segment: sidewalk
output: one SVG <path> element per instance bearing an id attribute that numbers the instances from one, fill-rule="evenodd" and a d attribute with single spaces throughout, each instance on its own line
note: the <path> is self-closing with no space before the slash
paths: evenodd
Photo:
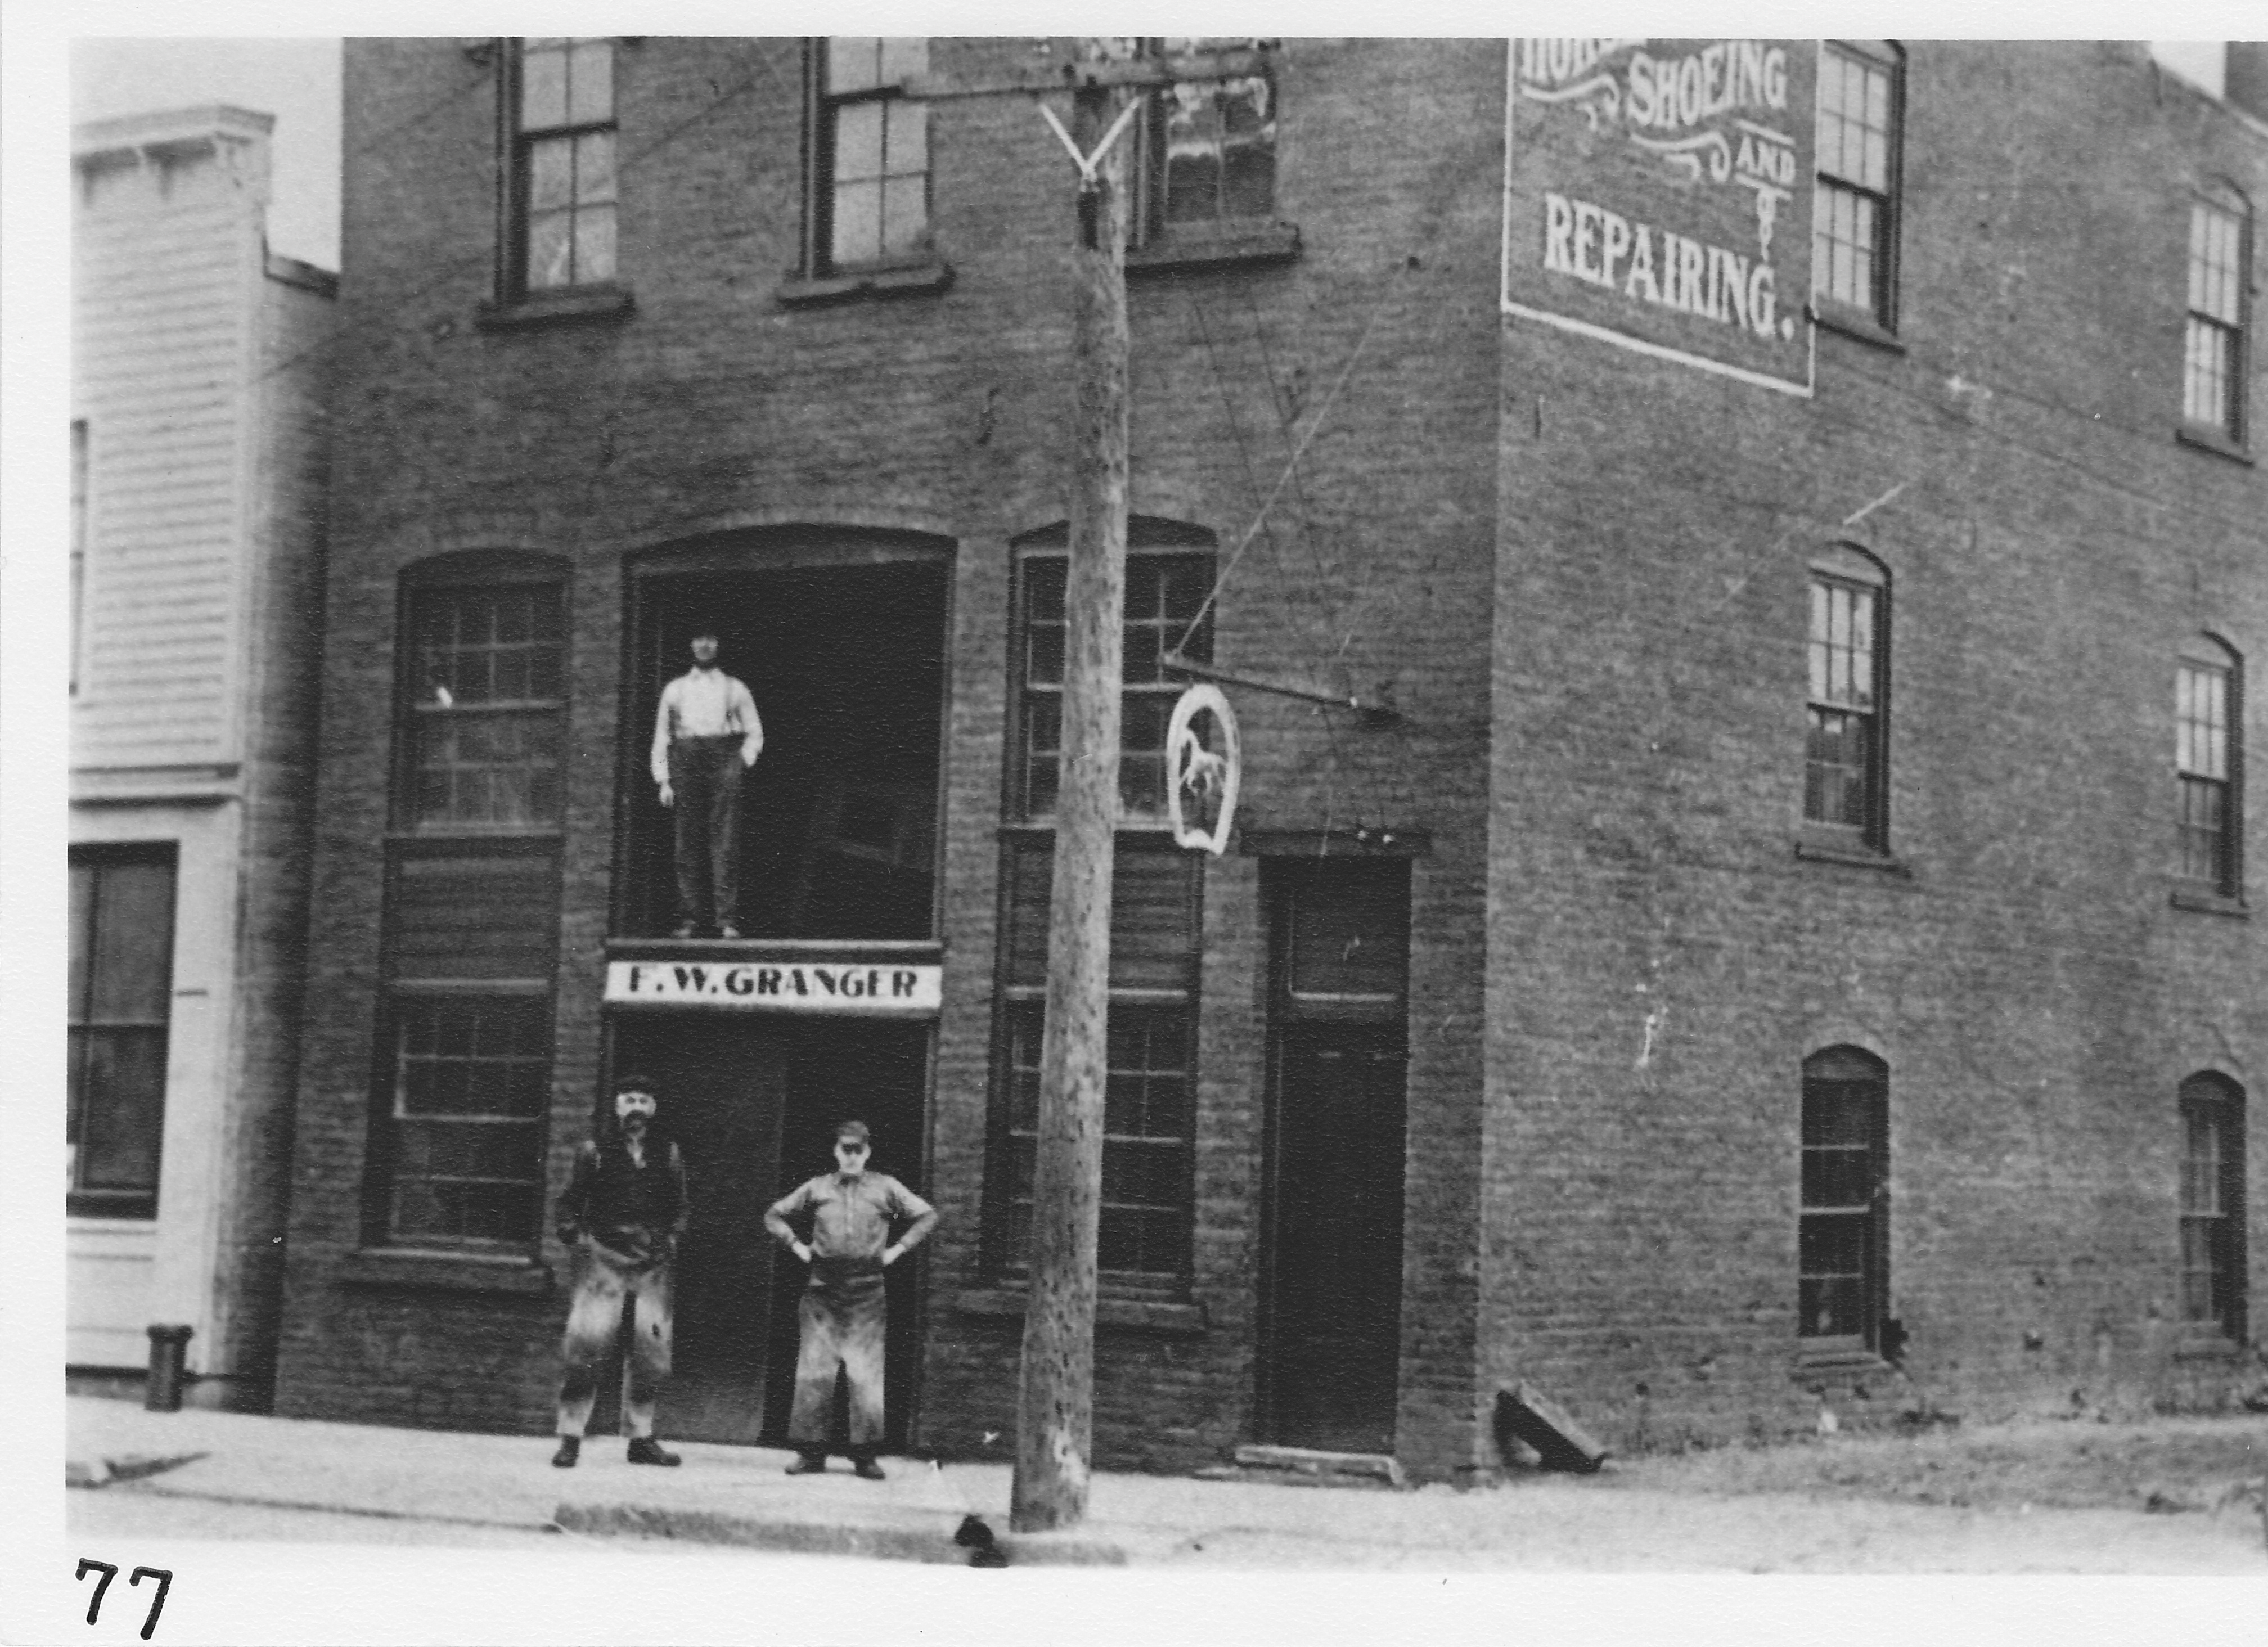
<path id="1" fill-rule="evenodd" d="M 158 1415 L 125 1401 L 75 1397 L 69 1403 L 67 1456 L 73 1478 L 103 1491 L 335 1512 L 420 1523 L 519 1528 L 961 1564 L 968 1555 L 952 1538 L 964 1514 L 983 1515 L 1013 1566 L 1045 1563 L 1455 1570 L 2262 1573 L 2257 1515 L 2149 1515 L 2110 1510 L 1975 1510 L 1782 1493 L 1681 1493 L 1597 1478 L 1543 1477 L 1463 1493 L 1440 1486 L 1404 1492 L 1284 1486 L 1109 1473 L 1093 1478 L 1088 1521 L 1072 1533 L 1017 1536 L 1007 1532 L 1008 1466 L 887 1461 L 887 1482 L 858 1482 L 838 1460 L 825 1477 L 786 1477 L 784 1452 L 675 1442 L 686 1462 L 677 1470 L 629 1466 L 618 1438 L 592 1437 L 574 1471 L 549 1467 L 549 1438 L 400 1430 L 192 1410 Z"/>

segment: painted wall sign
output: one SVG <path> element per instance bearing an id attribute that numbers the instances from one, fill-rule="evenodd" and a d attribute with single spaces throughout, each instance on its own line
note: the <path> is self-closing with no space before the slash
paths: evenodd
<path id="1" fill-rule="evenodd" d="M 1805 312 L 1809 290 L 1817 58 L 1816 41 L 1524 39 L 1510 42 L 1502 305 L 1505 313 L 1793 394 L 1811 393 L 1814 340 Z"/>
<path id="2" fill-rule="evenodd" d="M 604 1001 L 625 1005 L 695 1006 L 762 1011 L 932 1017 L 941 1004 L 941 966 L 932 964 L 792 961 L 708 962 L 614 960 L 608 964 Z"/>

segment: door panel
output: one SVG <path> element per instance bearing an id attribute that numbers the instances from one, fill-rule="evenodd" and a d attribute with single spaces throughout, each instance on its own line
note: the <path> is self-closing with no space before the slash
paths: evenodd
<path id="1" fill-rule="evenodd" d="M 1270 1439 L 1283 1445 L 1352 1452 L 1391 1452 L 1393 1446 L 1400 1325 L 1404 1155 L 1405 1067 L 1399 1032 L 1377 1027 L 1293 1025 L 1276 1031 L 1270 1238 L 1266 1279 L 1263 1405 Z"/>

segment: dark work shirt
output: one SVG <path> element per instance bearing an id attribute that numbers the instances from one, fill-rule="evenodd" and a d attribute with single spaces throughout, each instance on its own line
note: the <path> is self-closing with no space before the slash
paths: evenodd
<path id="1" fill-rule="evenodd" d="M 600 1142 L 586 1142 L 577 1154 L 571 1180 L 559 1202 L 556 1222 L 561 1240 L 571 1244 L 585 1233 L 604 1246 L 634 1260 L 647 1261 L 663 1256 L 663 1238 L 681 1234 L 687 1220 L 688 1202 L 682 1158 L 674 1141 L 648 1134 L 642 1164 L 633 1160 L 626 1143 L 619 1136 Z"/>

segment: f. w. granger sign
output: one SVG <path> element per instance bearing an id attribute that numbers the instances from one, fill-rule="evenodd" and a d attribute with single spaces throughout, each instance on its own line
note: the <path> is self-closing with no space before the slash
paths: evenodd
<path id="1" fill-rule="evenodd" d="M 1817 49 L 1812 41 L 1528 39 L 1511 42 L 1502 305 L 1506 313 L 1789 393 L 1810 393 L 1813 338 L 1805 314 L 1810 255 Z"/>
<path id="2" fill-rule="evenodd" d="M 860 963 L 805 961 L 697 962 L 617 960 L 608 963 L 605 1001 L 620 1005 L 695 1006 L 744 1011 L 922 1017 L 936 1015 L 941 1000 L 941 967 L 936 964 Z"/>

